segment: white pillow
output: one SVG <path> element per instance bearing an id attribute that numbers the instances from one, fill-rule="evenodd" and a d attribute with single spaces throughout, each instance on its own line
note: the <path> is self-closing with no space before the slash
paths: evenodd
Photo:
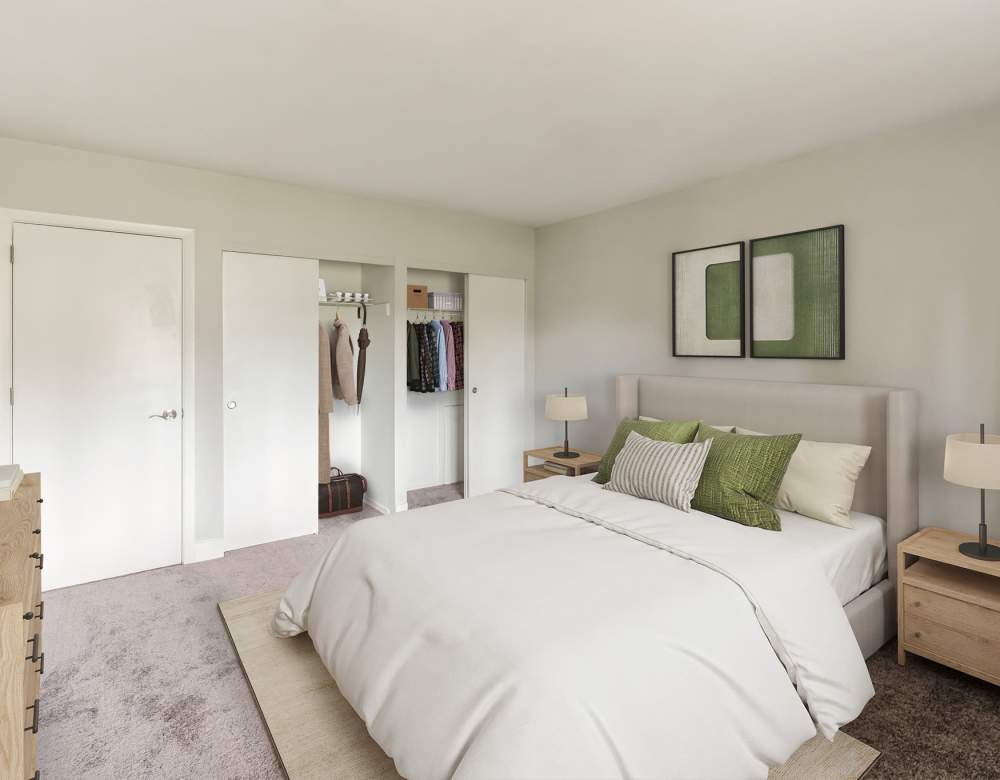
<path id="1" fill-rule="evenodd" d="M 709 426 L 725 433 L 733 433 L 735 426 L 729 425 L 730 426 L 718 425 L 711 425 Z M 663 419 L 654 417 L 642 416 L 641 415 L 637 418 L 641 421 L 659 422 Z"/>
<path id="2" fill-rule="evenodd" d="M 820 442 L 802 439 L 793 454 L 779 489 L 775 503 L 776 508 L 793 512 L 841 527 L 853 528 L 849 518 L 857 480 L 870 455 L 871 447 L 853 444 Z M 765 435 L 736 426 L 735 433 L 742 435 Z"/>
<path id="3" fill-rule="evenodd" d="M 653 440 L 632 430 L 614 461 L 609 481 L 604 485 L 604 489 L 660 502 L 688 513 L 695 492 L 711 445 L 711 441 L 683 444 Z"/>

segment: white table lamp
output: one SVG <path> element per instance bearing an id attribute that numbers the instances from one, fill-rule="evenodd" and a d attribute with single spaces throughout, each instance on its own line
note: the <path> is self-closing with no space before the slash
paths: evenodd
<path id="1" fill-rule="evenodd" d="M 981 560 L 1000 561 L 1000 547 L 988 544 L 985 508 L 985 493 L 987 489 L 1000 490 L 1000 435 L 985 435 L 985 425 L 981 424 L 979 434 L 964 433 L 949 435 L 946 440 L 946 448 L 944 466 L 944 478 L 952 483 L 980 489 L 981 521 L 979 527 L 979 541 L 962 543 L 958 548 L 962 554 Z"/>
<path id="2" fill-rule="evenodd" d="M 585 396 L 581 395 L 568 396 L 568 388 L 564 388 L 564 395 L 546 395 L 545 414 L 547 419 L 564 422 L 564 446 L 562 452 L 554 452 L 554 457 L 563 458 L 574 458 L 579 457 L 579 452 L 570 452 L 568 442 L 568 421 L 588 420 L 587 402 Z"/>

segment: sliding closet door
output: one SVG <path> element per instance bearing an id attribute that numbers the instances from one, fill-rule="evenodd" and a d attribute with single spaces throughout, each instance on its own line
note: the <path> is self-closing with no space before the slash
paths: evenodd
<path id="1" fill-rule="evenodd" d="M 223 256 L 223 287 L 224 481 L 224 515 L 226 547 L 231 549 L 318 532 L 317 491 L 318 447 L 318 352 L 317 261 L 273 256 L 226 252 Z"/>
<path id="2" fill-rule="evenodd" d="M 469 275 L 467 279 L 465 342 L 466 430 L 466 496 L 478 495 L 521 482 L 526 410 L 525 385 L 525 282 L 519 279 Z"/>

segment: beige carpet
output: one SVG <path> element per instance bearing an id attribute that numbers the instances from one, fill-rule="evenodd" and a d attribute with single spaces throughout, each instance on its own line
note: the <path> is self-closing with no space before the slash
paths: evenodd
<path id="1" fill-rule="evenodd" d="M 269 631 L 269 622 L 282 591 L 275 591 L 219 603 L 219 608 L 289 780 L 310 780 L 333 777 L 357 780 L 396 780 L 394 765 L 369 736 L 363 723 L 340 693 L 305 634 L 290 640 L 273 637 Z M 770 777 L 785 780 L 844 780 L 860 778 L 878 758 L 880 752 L 841 732 L 831 744 L 819 736 L 802 746 L 785 765 L 771 770 Z"/>

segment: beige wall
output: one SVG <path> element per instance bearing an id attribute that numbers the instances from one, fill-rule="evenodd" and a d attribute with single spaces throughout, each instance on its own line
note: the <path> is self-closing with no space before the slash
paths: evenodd
<path id="1" fill-rule="evenodd" d="M 489 219 L 435 208 L 348 195 L 267 181 L 0 138 L 0 207 L 195 229 L 196 233 L 196 497 L 197 539 L 218 538 L 222 533 L 221 257 L 223 249 L 342 260 L 366 260 L 397 265 L 396 279 L 405 279 L 405 267 L 412 266 L 525 278 L 532 311 L 534 231 Z M 402 343 L 405 325 L 398 326 L 397 340 Z M 402 406 L 405 387 L 401 385 L 397 414 Z M 531 363 L 531 325 L 529 321 L 529 367 Z M 397 300 L 402 303 L 405 295 L 400 287 Z"/>
<path id="2" fill-rule="evenodd" d="M 729 377 L 914 387 L 921 395 L 920 467 L 921 522 L 974 531 L 978 516 L 978 492 L 945 483 L 942 478 L 944 439 L 947 432 L 972 431 L 981 420 L 994 432 L 1000 428 L 1000 114 L 1000 107 L 781 162 L 539 230 L 536 236 L 536 439 L 539 446 L 561 439 L 559 425 L 543 419 L 542 395 L 568 387 L 588 394 L 592 420 L 570 426 L 571 444 L 601 450 L 613 429 L 613 375 L 632 371 L 713 377 Z M 846 225 L 846 361 L 840 361 L 671 358 L 670 254 L 674 251 L 839 223 Z M 1000 492 L 991 496 L 992 535 L 1000 537 Z"/>

